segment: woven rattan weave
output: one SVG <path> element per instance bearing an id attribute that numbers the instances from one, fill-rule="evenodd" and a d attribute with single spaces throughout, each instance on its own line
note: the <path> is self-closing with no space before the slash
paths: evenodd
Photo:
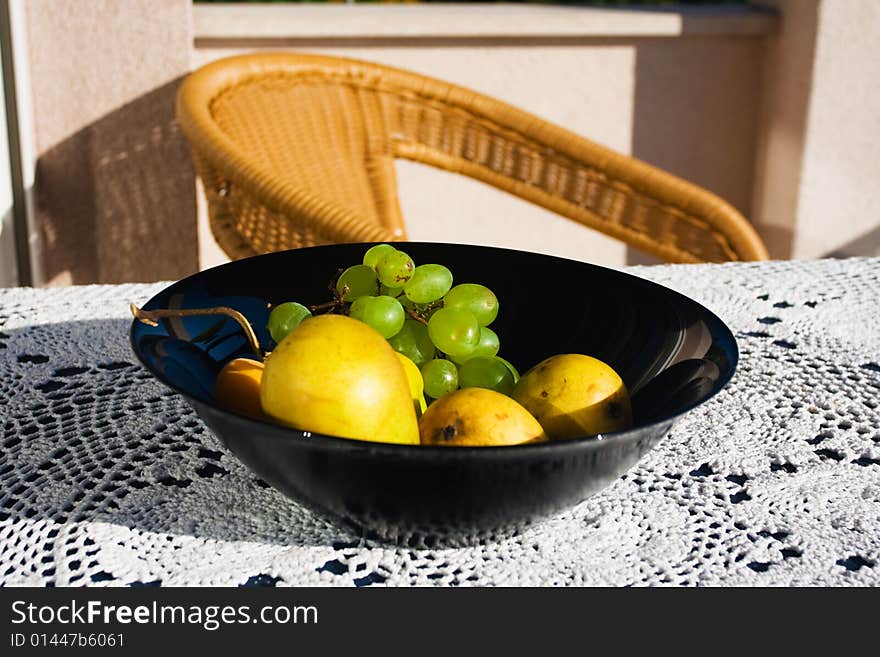
<path id="1" fill-rule="evenodd" d="M 615 152 L 514 107 L 471 90 L 406 71 L 351 59 L 288 53 L 272 53 L 228 57 L 203 66 L 185 80 L 178 95 L 178 119 L 193 149 L 194 162 L 205 187 L 212 230 L 220 246 L 233 258 L 329 242 L 406 240 L 407 234 L 398 201 L 394 160 L 401 157 L 473 177 L 673 263 L 767 259 L 766 248 L 750 224 L 730 205 L 708 191 L 636 159 Z"/>

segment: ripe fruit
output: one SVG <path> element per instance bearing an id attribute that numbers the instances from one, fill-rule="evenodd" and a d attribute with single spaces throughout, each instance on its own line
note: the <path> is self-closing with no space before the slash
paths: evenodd
<path id="1" fill-rule="evenodd" d="M 466 283 L 455 286 L 444 296 L 444 307 L 470 312 L 477 320 L 480 326 L 487 326 L 495 320 L 499 311 L 499 304 L 495 294 L 488 288 L 479 284 Z"/>
<path id="2" fill-rule="evenodd" d="M 265 419 L 261 406 L 260 399 L 261 381 L 265 366 L 262 362 L 246 358 L 236 358 L 225 365 L 218 374 L 216 380 L 214 388 L 214 397 L 217 404 L 229 410 L 257 419 Z"/>
<path id="3" fill-rule="evenodd" d="M 406 319 L 400 331 L 388 340 L 390 345 L 398 352 L 412 360 L 419 367 L 433 358 L 436 350 L 431 340 L 426 326 L 413 319 Z"/>
<path id="4" fill-rule="evenodd" d="M 285 302 L 273 308 L 268 320 L 267 327 L 273 340 L 277 343 L 281 341 L 306 318 L 313 315 L 307 307 L 297 302 Z"/>
<path id="5" fill-rule="evenodd" d="M 461 365 L 465 362 L 473 358 L 494 356 L 498 353 L 500 346 L 499 338 L 495 332 L 487 327 L 479 327 L 480 335 L 477 347 L 471 352 L 465 356 L 460 358 L 450 358 L 457 364 Z"/>
<path id="6" fill-rule="evenodd" d="M 376 266 L 375 270 L 379 280 L 383 285 L 393 288 L 404 286 L 412 277 L 414 272 L 415 266 L 413 261 L 408 255 L 401 251 L 395 249 L 384 254 L 379 260 Z"/>
<path id="7" fill-rule="evenodd" d="M 404 368 L 408 382 L 411 396 L 413 400 L 417 416 L 420 416 L 426 409 L 426 401 L 424 395 L 424 383 L 419 369 L 414 362 L 399 352 L 395 352 Z"/>
<path id="8" fill-rule="evenodd" d="M 483 388 L 469 388 L 455 391 L 434 402 L 421 417 L 419 424 L 421 444 L 447 446 L 503 446 L 543 441 L 548 438 L 539 423 L 518 403 L 503 394 Z"/>
<path id="9" fill-rule="evenodd" d="M 363 264 L 370 267 L 375 271 L 380 260 L 386 255 L 395 251 L 395 247 L 389 244 L 378 244 L 367 250 L 363 259 Z"/>
<path id="10" fill-rule="evenodd" d="M 417 266 L 409 255 L 389 244 L 378 244 L 366 250 L 361 264 L 348 265 L 331 285 L 332 300 L 310 306 L 320 317 L 326 313 L 358 320 L 385 338 L 392 349 L 409 360 L 403 361 L 410 383 L 419 388 L 419 393 L 412 396 L 417 417 L 426 402 L 438 399 L 462 387 L 480 387 L 509 394 L 519 376 L 511 364 L 497 356 L 501 346 L 499 337 L 489 326 L 498 316 L 499 304 L 496 294 L 484 285 L 473 283 L 453 285 L 453 272 L 443 265 L 431 263 Z M 309 309 L 300 303 L 283 303 L 270 317 L 269 328 L 277 343 L 310 314 Z M 345 368 L 348 364 L 342 357 L 334 359 L 335 367 Z M 299 410 L 297 418 L 308 411 L 304 408 Z M 271 403 L 264 394 L 263 404 Z M 418 368 L 415 373 L 407 363 Z"/>
<path id="11" fill-rule="evenodd" d="M 428 322 L 428 330 L 430 338 L 440 351 L 450 356 L 462 358 L 470 355 L 478 347 L 480 339 L 480 327 L 475 317 L 467 311 L 443 307 L 433 314 Z"/>
<path id="12" fill-rule="evenodd" d="M 350 310 L 350 317 L 360 320 L 378 332 L 385 338 L 390 338 L 398 333 L 403 327 L 406 315 L 399 301 L 389 296 L 362 296 L 352 303 Z"/>
<path id="13" fill-rule="evenodd" d="M 346 269 L 340 276 L 335 286 L 338 293 L 343 300 L 348 301 L 353 301 L 362 297 L 376 294 L 378 289 L 378 283 L 376 275 L 373 269 L 365 265 L 356 265 Z"/>
<path id="14" fill-rule="evenodd" d="M 459 384 L 461 388 L 476 387 L 490 389 L 509 395 L 513 390 L 515 383 L 513 374 L 503 361 L 493 356 L 480 356 L 466 361 L 459 369 Z"/>
<path id="15" fill-rule="evenodd" d="M 407 298 L 414 303 L 425 304 L 433 302 L 441 298 L 450 290 L 453 280 L 453 276 L 449 269 L 442 265 L 436 264 L 427 264 L 416 267 L 411 278 L 403 288 Z"/>
<path id="16" fill-rule="evenodd" d="M 496 358 L 506 365 L 513 377 L 514 385 L 520 380 L 520 375 L 516 368 L 513 365 L 513 364 L 497 355 Z"/>
<path id="17" fill-rule="evenodd" d="M 612 432 L 627 428 L 632 423 L 632 412 L 628 393 L 622 380 L 612 368 L 600 360 L 582 354 L 560 354 L 546 359 L 522 376 L 514 388 L 511 396 L 526 408 L 540 423 L 551 439 L 573 438 Z"/>
<path id="18" fill-rule="evenodd" d="M 261 389 L 262 410 L 277 421 L 299 429 L 334 436 L 380 442 L 417 444 L 419 439 L 417 422 L 406 374 L 394 351 L 381 335 L 362 322 L 343 315 L 328 314 L 306 319 L 278 345 L 266 359 Z"/>
<path id="19" fill-rule="evenodd" d="M 421 373 L 425 386 L 425 391 L 428 396 L 435 399 L 439 398 L 455 390 L 459 387 L 459 382 L 458 371 L 455 364 L 445 359 L 431 359 L 421 367 Z"/>

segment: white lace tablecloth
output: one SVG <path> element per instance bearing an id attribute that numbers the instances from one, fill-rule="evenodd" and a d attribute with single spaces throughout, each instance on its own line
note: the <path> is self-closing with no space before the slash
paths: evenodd
<path id="1" fill-rule="evenodd" d="M 880 258 L 751 264 L 642 267 L 628 270 L 684 292 L 714 310 L 734 331 L 741 347 L 740 369 L 727 389 L 681 420 L 652 453 L 609 488 L 572 510 L 504 542 L 467 548 L 416 550 L 363 541 L 322 521 L 258 480 L 212 436 L 186 403 L 140 368 L 130 350 L 128 302 L 144 302 L 164 285 L 94 286 L 44 290 L 0 289 L 0 585 L 879 585 L 880 574 Z"/>

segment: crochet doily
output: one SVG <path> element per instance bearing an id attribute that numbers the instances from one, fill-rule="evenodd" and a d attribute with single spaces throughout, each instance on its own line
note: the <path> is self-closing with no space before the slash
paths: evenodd
<path id="1" fill-rule="evenodd" d="M 502 542 L 465 548 L 417 550 L 364 541 L 319 519 L 261 482 L 220 445 L 185 402 L 137 365 L 128 343 L 128 302 L 143 303 L 164 285 L 140 285 L 0 290 L 0 585 L 28 585 L 880 585 L 880 369 L 880 259 L 855 259 L 753 264 L 641 267 L 628 270 L 679 290 L 711 308 L 734 330 L 742 350 L 739 370 L 727 389 L 678 422 L 657 448 L 611 486 L 569 512 Z"/>

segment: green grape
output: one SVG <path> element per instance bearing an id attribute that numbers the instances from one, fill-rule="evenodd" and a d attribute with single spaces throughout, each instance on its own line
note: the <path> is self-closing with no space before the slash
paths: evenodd
<path id="1" fill-rule="evenodd" d="M 437 350 L 430 337 L 427 325 L 415 320 L 411 319 L 407 321 L 415 338 L 416 344 L 420 352 L 426 356 L 426 360 L 433 358 Z"/>
<path id="2" fill-rule="evenodd" d="M 405 322 L 405 313 L 399 302 L 394 298 L 386 296 L 366 296 L 359 298 L 353 302 L 350 308 L 350 316 L 365 323 L 374 329 L 387 339 L 400 331 Z"/>
<path id="3" fill-rule="evenodd" d="M 461 358 L 452 357 L 451 360 L 460 365 L 472 358 L 479 357 L 490 357 L 495 355 L 499 352 L 500 344 L 499 339 L 496 333 L 487 327 L 480 327 L 480 337 L 478 345 L 472 352 Z"/>
<path id="4" fill-rule="evenodd" d="M 395 251 L 395 248 L 389 244 L 378 244 L 367 250 L 363 259 L 363 264 L 375 270 L 377 267 L 379 260 L 385 255 L 394 251 Z"/>
<path id="5" fill-rule="evenodd" d="M 451 289 L 453 277 L 449 269 L 442 265 L 436 264 L 426 264 L 416 267 L 411 278 L 404 287 L 404 292 L 409 299 L 418 304 L 426 304 L 440 299 Z"/>
<path id="6" fill-rule="evenodd" d="M 415 267 L 413 260 L 404 252 L 394 249 L 393 251 L 385 253 L 378 262 L 376 269 L 377 276 L 382 284 L 391 287 L 401 287 L 407 283 L 412 277 Z"/>
<path id="7" fill-rule="evenodd" d="M 468 311 L 474 315 L 480 326 L 487 326 L 493 322 L 498 315 L 499 305 L 497 298 L 493 292 L 483 285 L 467 283 L 455 286 L 444 296 L 444 307 Z"/>
<path id="8" fill-rule="evenodd" d="M 279 343 L 306 318 L 313 315 L 306 306 L 296 302 L 286 302 L 274 307 L 271 312 L 268 320 L 267 327 L 272 338 L 277 343 Z"/>
<path id="9" fill-rule="evenodd" d="M 462 358 L 467 356 L 477 348 L 480 338 L 480 328 L 475 317 L 470 313 L 462 310 L 449 308 L 441 308 L 436 311 L 428 321 L 428 332 L 433 343 L 442 352 L 452 357 Z"/>
<path id="10" fill-rule="evenodd" d="M 375 272 L 369 267 L 365 265 L 356 265 L 346 269 L 340 276 L 336 284 L 336 289 L 344 301 L 353 301 L 361 297 L 377 294 L 378 284 Z"/>
<path id="11" fill-rule="evenodd" d="M 426 326 L 413 319 L 406 319 L 400 331 L 388 340 L 393 348 L 420 366 L 432 359 L 435 353 L 435 348 L 431 340 Z"/>
<path id="12" fill-rule="evenodd" d="M 520 380 L 520 375 L 516 368 L 508 361 L 496 355 L 497 359 L 507 366 L 513 376 L 514 380 L 514 385 Z"/>
<path id="13" fill-rule="evenodd" d="M 492 389 L 503 394 L 509 395 L 513 390 L 515 383 L 513 375 L 505 363 L 494 356 L 490 357 L 478 357 L 470 359 L 459 368 L 459 380 L 462 388 L 475 387 Z"/>
<path id="14" fill-rule="evenodd" d="M 389 296 L 396 298 L 400 298 L 398 300 L 402 301 L 406 297 L 402 297 L 403 287 L 389 287 L 385 285 L 380 283 L 379 286 L 379 294 Z"/>
<path id="15" fill-rule="evenodd" d="M 488 327 L 482 326 L 480 330 L 480 340 L 476 351 L 478 356 L 495 356 L 498 352 L 500 348 L 500 341 L 496 333 Z"/>
<path id="16" fill-rule="evenodd" d="M 458 371 L 454 363 L 444 359 L 433 359 L 422 365 L 420 369 L 424 383 L 424 391 L 427 396 L 436 399 L 458 388 Z"/>

